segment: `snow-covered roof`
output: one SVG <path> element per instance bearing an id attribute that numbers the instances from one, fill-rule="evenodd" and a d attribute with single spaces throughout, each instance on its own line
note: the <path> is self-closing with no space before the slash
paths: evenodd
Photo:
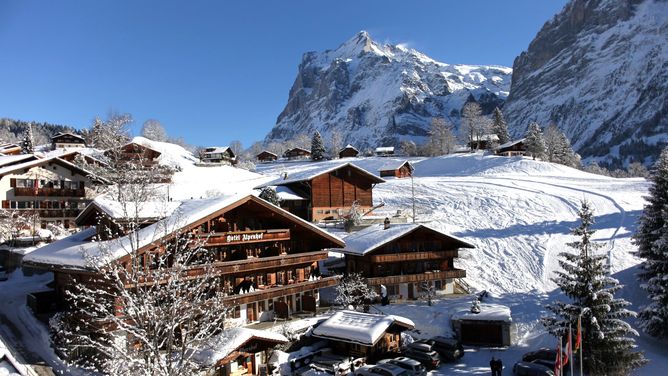
<path id="1" fill-rule="evenodd" d="M 263 151 L 257 154 L 257 156 L 260 156 L 264 154 L 268 154 L 272 156 L 277 157 L 277 155 L 276 154 L 266 150 L 263 150 Z"/>
<path id="2" fill-rule="evenodd" d="M 209 147 L 205 148 L 205 150 L 204 154 L 224 153 L 225 152 L 229 150 L 231 151 L 231 148 L 228 146 L 223 146 L 221 147 Z"/>
<path id="3" fill-rule="evenodd" d="M 10 165 L 0 168 L 0 177 L 18 170 L 27 169 L 45 164 L 52 162 L 60 164 L 69 169 L 74 170 L 81 175 L 86 176 L 92 175 L 91 173 L 65 160 L 61 159 L 57 157 L 48 157 L 46 158 L 36 159 Z"/>
<path id="4" fill-rule="evenodd" d="M 59 132 L 50 138 L 53 139 L 51 140 L 64 136 L 69 136 L 74 137 L 81 140 L 83 142 L 85 142 L 83 137 L 79 135 L 68 132 Z"/>
<path id="5" fill-rule="evenodd" d="M 284 153 L 287 153 L 293 151 L 301 151 L 306 152 L 310 154 L 311 152 L 310 150 L 303 148 L 299 147 L 296 147 L 289 149 Z"/>
<path id="6" fill-rule="evenodd" d="M 202 349 L 197 350 L 193 357 L 194 360 L 205 366 L 212 366 L 253 339 L 258 339 L 271 342 L 278 344 L 290 342 L 283 334 L 270 331 L 239 327 L 226 330 L 212 338 Z"/>
<path id="7" fill-rule="evenodd" d="M 339 311 L 323 322 L 312 331 L 312 336 L 320 338 L 337 340 L 344 342 L 361 344 L 367 346 L 373 346 L 386 332 L 393 325 L 397 325 L 407 329 L 412 329 L 416 326 L 411 320 L 400 316 L 371 314 L 345 310 L 347 311 Z"/>
<path id="8" fill-rule="evenodd" d="M 394 151 L 394 147 L 392 146 L 388 147 L 378 147 L 375 149 L 375 153 L 393 153 Z"/>
<path id="9" fill-rule="evenodd" d="M 498 141 L 499 139 L 498 135 L 493 133 L 490 134 L 476 135 L 475 135 L 471 138 L 473 142 L 478 141 Z"/>
<path id="10" fill-rule="evenodd" d="M 106 196 L 98 196 L 81 212 L 77 218 L 77 224 L 79 218 L 83 218 L 91 213 L 96 211 L 103 213 L 110 218 L 117 220 L 135 219 L 142 220 L 154 219 L 156 220 L 164 218 L 172 214 L 182 203 L 175 201 L 157 201 L 143 202 L 136 205 L 129 205 L 124 208 L 118 201 L 111 199 Z"/>
<path id="11" fill-rule="evenodd" d="M 515 145 L 525 141 L 526 139 L 527 138 L 523 138 L 516 140 L 507 142 L 498 146 L 497 149 L 507 148 Z"/>
<path id="12" fill-rule="evenodd" d="M 248 201 L 253 200 L 261 204 L 266 203 L 262 199 L 246 194 L 237 194 L 210 199 L 192 200 L 187 200 L 180 203 L 179 207 L 174 210 L 170 216 L 137 231 L 133 239 L 126 236 L 115 239 L 96 242 L 88 241 L 93 234 L 90 228 L 74 235 L 46 245 L 32 252 L 23 259 L 23 263 L 51 266 L 59 266 L 64 268 L 87 269 L 93 260 L 100 266 L 112 260 L 122 257 L 132 251 L 144 248 L 156 243 L 165 237 L 200 220 L 240 201 Z M 268 209 L 280 211 L 285 216 L 319 234 L 335 243 L 344 244 L 341 239 L 298 217 L 282 209 L 270 204 L 266 204 Z"/>
<path id="13" fill-rule="evenodd" d="M 463 320 L 484 321 L 500 321 L 509 323 L 512 322 L 511 311 L 509 307 L 503 305 L 487 303 L 480 303 L 480 313 L 475 313 L 471 312 L 470 308 L 463 308 L 452 315 L 450 319 L 459 321 Z"/>
<path id="14" fill-rule="evenodd" d="M 369 172 L 351 163 L 339 163 L 341 164 L 336 164 L 329 167 L 321 168 L 324 166 L 319 164 L 314 164 L 312 168 L 308 168 L 287 174 L 287 178 L 279 178 L 259 186 L 255 188 L 260 188 L 273 185 L 276 186 L 311 180 L 316 177 L 348 166 L 371 178 L 376 183 L 381 183 L 386 181 Z"/>
<path id="15" fill-rule="evenodd" d="M 0 155 L 0 167 L 8 166 L 14 164 L 24 161 L 31 160 L 35 160 L 36 158 L 34 155 L 30 154 L 20 154 L 18 155 Z"/>
<path id="16" fill-rule="evenodd" d="M 379 171 L 393 171 L 398 169 L 402 167 L 403 165 L 408 164 L 410 169 L 412 170 L 413 168 L 412 164 L 409 162 L 405 160 L 401 161 L 392 161 L 387 163 L 383 165 L 379 168 Z"/>
<path id="17" fill-rule="evenodd" d="M 26 364 L 22 363 L 24 361 L 18 355 L 13 353 L 7 346 L 4 341 L 0 336 L 0 375 L 15 376 L 15 375 L 22 376 L 35 375 L 36 373 L 31 370 Z"/>
<path id="18" fill-rule="evenodd" d="M 278 197 L 282 200 L 288 201 L 293 200 L 307 200 L 307 199 L 301 196 L 296 193 L 291 189 L 289 187 L 283 186 L 275 186 L 274 188 L 276 192 Z"/>
<path id="19" fill-rule="evenodd" d="M 340 250 L 341 252 L 353 255 L 364 255 L 388 243 L 411 233 L 421 228 L 424 228 L 451 239 L 458 243 L 458 247 L 463 248 L 475 248 L 472 244 L 451 235 L 443 233 L 422 224 L 412 223 L 405 224 L 392 224 L 385 230 L 383 224 L 373 225 L 349 235 L 345 239 L 346 247 Z"/>
<path id="20" fill-rule="evenodd" d="M 355 147 L 350 144 L 347 145 L 339 151 L 339 152 L 343 151 L 347 149 L 351 149 L 357 151 L 359 150 L 355 148 Z"/>

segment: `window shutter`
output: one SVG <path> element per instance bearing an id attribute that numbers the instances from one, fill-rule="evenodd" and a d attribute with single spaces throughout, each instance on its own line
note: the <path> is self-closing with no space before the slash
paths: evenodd
<path id="1" fill-rule="evenodd" d="M 3 200 L 2 203 L 2 208 L 5 209 L 9 209 L 9 201 L 7 200 Z"/>
<path id="2" fill-rule="evenodd" d="M 80 181 L 79 184 L 79 189 L 84 189 L 84 183 L 85 185 L 84 181 Z"/>
<path id="3" fill-rule="evenodd" d="M 16 178 L 11 178 L 10 181 L 10 186 L 11 188 L 15 188 L 16 186 Z"/>

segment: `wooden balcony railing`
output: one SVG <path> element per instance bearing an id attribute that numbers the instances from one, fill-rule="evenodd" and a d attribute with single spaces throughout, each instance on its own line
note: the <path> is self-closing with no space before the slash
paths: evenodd
<path id="1" fill-rule="evenodd" d="M 251 258 L 243 260 L 223 262 L 218 262 L 211 264 L 213 266 L 215 273 L 230 275 L 237 274 L 241 274 L 298 265 L 307 265 L 322 260 L 327 259 L 328 255 L 328 251 L 320 251 L 310 252 L 258 258 Z M 195 277 L 204 273 L 204 267 L 194 266 L 187 271 L 187 277 Z"/>
<path id="2" fill-rule="evenodd" d="M 326 277 L 318 280 L 301 282 L 289 285 L 277 286 L 262 290 L 236 295 L 232 295 L 224 298 L 224 302 L 231 306 L 250 303 L 304 292 L 337 285 L 340 277 L 336 276 L 332 277 Z"/>
<path id="3" fill-rule="evenodd" d="M 14 196 L 18 197 L 22 196 L 33 197 L 41 196 L 48 197 L 85 197 L 85 189 L 72 189 L 50 188 L 40 188 L 36 189 L 32 188 L 18 188 L 14 188 Z"/>
<path id="4" fill-rule="evenodd" d="M 459 269 L 451 269 L 453 270 L 439 271 L 434 271 L 417 274 L 400 275 L 380 277 L 368 278 L 367 279 L 368 284 L 373 285 L 391 285 L 403 283 L 413 283 L 454 278 L 462 278 L 466 277 L 466 271 Z"/>
<path id="5" fill-rule="evenodd" d="M 81 210 L 75 209 L 39 209 L 38 213 L 41 218 L 57 218 L 61 217 L 64 218 L 73 218 L 77 217 Z"/>
<path id="6" fill-rule="evenodd" d="M 392 254 L 379 254 L 370 256 L 370 261 L 374 263 L 399 262 L 425 260 L 431 260 L 453 258 L 458 256 L 458 250 L 448 250 L 446 251 L 411 252 L 408 252 Z"/>

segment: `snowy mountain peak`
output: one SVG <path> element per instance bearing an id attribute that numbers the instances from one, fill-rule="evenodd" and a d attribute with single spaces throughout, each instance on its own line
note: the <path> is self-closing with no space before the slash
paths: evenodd
<path id="1" fill-rule="evenodd" d="M 495 66 L 452 65 L 439 62 L 420 52 L 402 45 L 382 44 L 374 41 L 366 31 L 361 31 L 335 49 L 322 52 L 308 52 L 304 54 L 285 108 L 278 117 L 276 125 L 266 137 L 267 142 L 291 140 L 300 134 L 311 135 L 316 129 L 327 139 L 337 132 L 343 137 L 341 145 L 350 143 L 359 148 L 368 148 L 382 145 L 398 145 L 401 140 L 413 140 L 419 143 L 425 142 L 431 118 L 442 117 L 455 124 L 459 124 L 461 108 L 471 97 L 480 102 L 485 112 L 489 113 L 497 106 L 502 105 L 509 91 L 511 68 Z"/>

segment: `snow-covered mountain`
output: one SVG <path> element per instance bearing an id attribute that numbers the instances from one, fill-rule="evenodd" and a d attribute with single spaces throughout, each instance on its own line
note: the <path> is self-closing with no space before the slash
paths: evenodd
<path id="1" fill-rule="evenodd" d="M 668 139 L 668 2 L 659 0 L 572 0 L 559 14 L 546 23 L 529 46 L 514 62 L 511 91 L 504 109 L 512 134 L 521 135 L 532 120 L 545 125 L 554 120 L 571 140 L 577 150 L 585 157 L 614 164 L 627 163 L 633 159 L 650 163 Z"/>
<path id="2" fill-rule="evenodd" d="M 487 113 L 503 103 L 509 92 L 511 68 L 497 66 L 452 65 L 438 62 L 419 52 L 401 45 L 381 44 L 371 39 L 367 32 L 362 31 L 336 49 L 322 52 L 308 52 L 303 56 L 296 79 L 290 91 L 288 101 L 275 126 L 267 136 L 265 141 L 277 141 L 289 139 L 300 133 L 312 134 L 313 130 L 319 130 L 326 140 L 335 129 L 344 137 L 343 142 L 352 144 L 359 148 L 386 145 L 397 145 L 400 140 L 409 139 L 423 143 L 432 117 L 443 117 L 458 125 L 461 107 L 472 97 L 479 101 Z"/>

